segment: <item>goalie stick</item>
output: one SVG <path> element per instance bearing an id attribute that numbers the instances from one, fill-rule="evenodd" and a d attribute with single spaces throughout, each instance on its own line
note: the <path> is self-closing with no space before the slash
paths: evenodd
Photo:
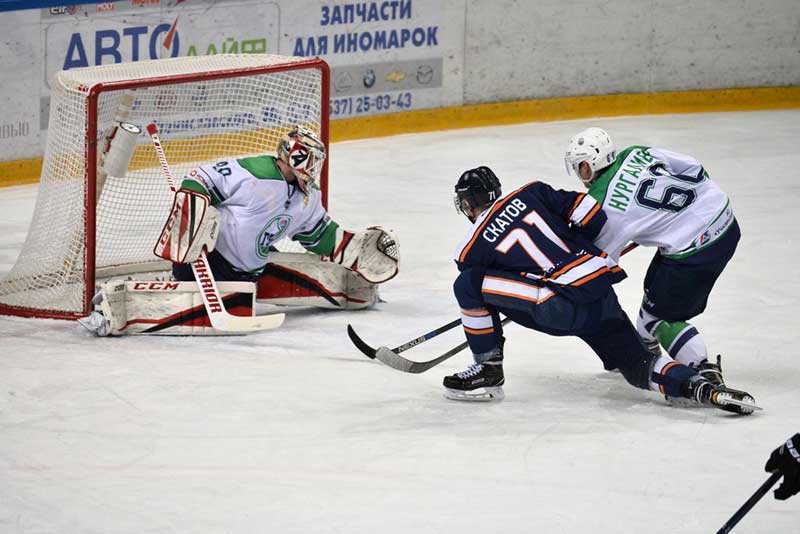
<path id="1" fill-rule="evenodd" d="M 197 260 L 191 263 L 192 270 L 198 285 L 203 302 L 212 327 L 218 330 L 232 332 L 243 332 L 267 330 L 279 327 L 283 322 L 285 317 L 283 313 L 250 317 L 230 315 L 225 308 L 222 298 L 208 262 L 204 248 Z M 156 124 L 149 124 L 146 129 L 150 135 L 161 166 L 162 173 L 167 181 L 172 192 L 177 190 L 162 146 L 158 134 Z"/>
<path id="2" fill-rule="evenodd" d="M 784 474 L 779 472 L 775 472 L 768 478 L 715 534 L 728 534 L 733 528 L 754 506 Z"/>
<path id="3" fill-rule="evenodd" d="M 467 346 L 467 342 L 462 343 L 438 357 L 425 361 L 413 361 L 399 355 L 399 353 L 403 352 L 435 337 L 461 324 L 461 320 L 457 319 L 420 336 L 393 349 L 383 346 L 376 349 L 368 345 L 357 334 L 351 325 L 347 326 L 348 336 L 356 347 L 364 354 L 371 359 L 377 359 L 388 366 L 401 371 L 414 374 L 422 373 L 460 352 Z M 638 247 L 638 243 L 631 242 L 623 249 L 620 256 L 624 255 Z M 503 326 L 511 320 L 507 318 L 500 321 Z"/>

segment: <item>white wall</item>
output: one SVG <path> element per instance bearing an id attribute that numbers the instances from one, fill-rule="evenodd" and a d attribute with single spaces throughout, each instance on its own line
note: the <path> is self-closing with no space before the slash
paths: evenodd
<path id="1" fill-rule="evenodd" d="M 465 56 L 465 103 L 479 103 L 508 100 L 598 94 L 791 85 L 800 85 L 800 3 L 796 0 L 684 0 L 618 1 L 572 0 L 502 1 L 473 0 L 467 3 L 467 30 Z"/>

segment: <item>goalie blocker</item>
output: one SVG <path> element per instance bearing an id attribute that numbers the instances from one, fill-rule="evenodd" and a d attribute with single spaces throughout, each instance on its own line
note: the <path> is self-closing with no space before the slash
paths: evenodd
<path id="1" fill-rule="evenodd" d="M 198 259 L 204 249 L 208 252 L 213 251 L 218 235 L 220 213 L 210 204 L 210 200 L 207 195 L 186 189 L 180 189 L 175 193 L 173 205 L 168 219 L 154 248 L 154 255 L 175 263 L 190 263 Z"/>

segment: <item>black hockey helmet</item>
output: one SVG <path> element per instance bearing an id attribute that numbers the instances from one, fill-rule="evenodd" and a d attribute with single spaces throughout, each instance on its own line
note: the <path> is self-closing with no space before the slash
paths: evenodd
<path id="1" fill-rule="evenodd" d="M 500 181 L 491 169 L 485 166 L 481 166 L 476 168 L 465 171 L 459 179 L 455 187 L 455 192 L 454 201 L 457 211 L 461 212 L 465 214 L 467 209 L 471 210 L 492 204 L 502 193 Z"/>

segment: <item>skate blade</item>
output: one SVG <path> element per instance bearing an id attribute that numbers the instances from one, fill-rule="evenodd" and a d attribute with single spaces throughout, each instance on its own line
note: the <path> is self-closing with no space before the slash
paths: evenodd
<path id="1" fill-rule="evenodd" d="M 740 399 L 735 398 L 731 393 L 722 391 L 714 394 L 712 398 L 715 405 L 721 409 L 727 411 L 744 415 L 748 415 L 754 412 L 763 410 L 764 409 L 756 405 L 752 396 L 745 395 Z"/>
<path id="2" fill-rule="evenodd" d="M 444 396 L 451 400 L 471 402 L 497 402 L 502 401 L 505 397 L 502 387 L 487 387 L 469 391 L 463 391 L 445 388 Z"/>

